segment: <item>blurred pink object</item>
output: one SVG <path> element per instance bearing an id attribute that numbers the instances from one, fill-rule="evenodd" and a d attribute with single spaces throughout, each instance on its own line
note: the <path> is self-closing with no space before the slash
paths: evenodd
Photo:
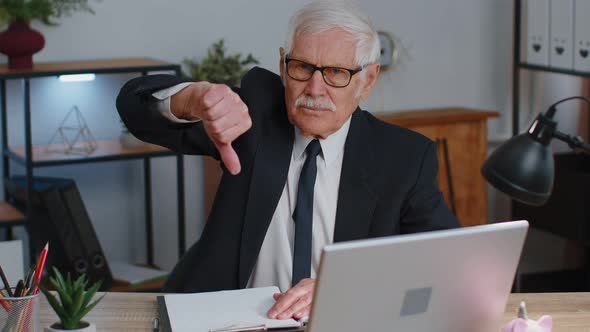
<path id="1" fill-rule="evenodd" d="M 528 319 L 526 309 L 525 303 L 521 301 L 519 308 L 518 314 L 518 318 L 511 321 L 503 328 L 502 332 L 551 332 L 553 323 L 552 317 L 547 315 L 543 315 L 537 321 Z"/>

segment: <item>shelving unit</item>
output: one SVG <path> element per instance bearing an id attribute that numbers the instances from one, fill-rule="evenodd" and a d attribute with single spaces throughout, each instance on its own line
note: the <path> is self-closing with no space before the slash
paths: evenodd
<path id="1" fill-rule="evenodd" d="M 132 73 L 140 73 L 144 75 L 154 71 L 170 71 L 180 76 L 180 65 L 146 58 L 120 59 L 43 63 L 35 64 L 34 68 L 22 70 L 11 70 L 5 65 L 0 65 L 0 120 L 2 131 L 2 150 L 3 176 L 5 180 L 10 177 L 10 166 L 12 161 L 25 167 L 27 186 L 27 202 L 33 190 L 33 174 L 35 168 L 71 164 L 115 161 L 139 159 L 143 160 L 145 195 L 145 215 L 147 265 L 153 265 L 153 243 L 151 185 L 151 158 L 170 156 L 176 156 L 177 166 L 178 210 L 178 252 L 179 258 L 184 252 L 186 247 L 184 238 L 185 232 L 185 218 L 184 171 L 183 156 L 159 146 L 149 144 L 134 148 L 126 148 L 121 146 L 118 140 L 108 140 L 98 141 L 96 150 L 88 155 L 82 155 L 59 153 L 45 145 L 32 145 L 31 121 L 30 81 L 35 78 L 74 74 L 92 73 L 97 74 Z M 24 147 L 12 147 L 8 145 L 7 105 L 6 80 L 22 80 L 24 103 Z M 19 217 L 23 217 L 18 211 L 5 202 L 0 202 L 0 226 L 18 224 Z M 28 204 L 25 216 L 31 212 L 32 205 Z M 10 198 L 10 194 L 4 189 L 6 201 Z"/>
<path id="2" fill-rule="evenodd" d="M 512 107 L 513 111 L 512 115 L 513 127 L 512 129 L 513 135 L 519 134 L 523 128 L 519 128 L 520 114 L 520 70 L 522 69 L 534 72 L 542 72 L 563 74 L 576 76 L 579 77 L 590 78 L 590 72 L 584 72 L 554 68 L 547 66 L 532 65 L 522 61 L 521 56 L 521 40 L 522 22 L 521 18 L 522 12 L 522 0 L 515 0 L 514 5 L 514 17 L 513 58 L 512 97 Z"/>
<path id="3" fill-rule="evenodd" d="M 557 263 L 558 267 L 551 266 L 556 261 L 546 257 L 524 258 L 525 262 L 519 268 L 516 275 L 514 291 L 519 292 L 523 289 L 527 292 L 532 290 L 523 288 L 523 279 L 526 279 L 526 275 L 545 274 L 546 281 L 538 277 L 531 279 L 533 285 L 538 284 L 548 287 L 543 283 L 549 283 L 554 287 L 573 287 L 578 281 L 578 273 L 585 279 L 587 270 L 590 266 L 588 261 L 584 262 L 578 251 L 587 251 L 588 243 L 583 234 L 587 233 L 585 226 L 587 220 L 579 220 L 584 210 L 584 203 L 578 205 L 578 201 L 566 195 L 572 195 L 577 198 L 575 189 L 584 186 L 587 173 L 583 175 L 579 164 L 574 167 L 580 167 L 571 174 L 566 174 L 568 170 L 559 170 L 559 165 L 564 166 L 564 156 L 556 156 L 556 178 L 553 195 L 543 207 L 530 207 L 512 200 L 511 207 L 512 219 L 528 219 L 535 230 L 530 231 L 529 238 L 534 239 L 540 236 L 532 234 L 540 230 L 546 231 L 553 236 L 560 236 L 559 241 L 571 240 L 575 241 L 568 244 L 568 254 L 575 255 Z M 521 57 L 522 28 L 523 0 L 514 0 L 514 17 L 512 91 L 512 135 L 518 135 L 528 128 L 520 128 L 520 79 L 521 71 L 563 74 L 581 78 L 590 78 L 590 72 L 577 71 L 530 64 L 525 62 Z M 550 291 L 574 291 L 569 289 L 560 289 L 550 288 Z M 539 266 L 550 264 L 548 269 L 539 268 Z M 566 182 L 571 185 L 567 190 L 563 187 Z M 582 268 L 582 272 L 573 272 L 575 268 Z M 527 242 L 523 256 L 527 255 L 526 248 L 529 246 Z M 548 291 L 545 289 L 535 289 L 531 291 Z M 560 233 L 569 233 L 576 234 L 573 236 Z M 584 194 L 579 196 L 583 200 Z M 550 226 L 547 226 L 546 222 L 550 222 Z M 576 266 L 582 264 L 586 267 Z M 571 205 L 577 205 L 573 209 Z"/>

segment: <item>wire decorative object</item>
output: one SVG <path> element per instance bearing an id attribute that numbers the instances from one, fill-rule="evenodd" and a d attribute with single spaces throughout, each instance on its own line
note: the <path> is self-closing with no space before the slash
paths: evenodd
<path id="1" fill-rule="evenodd" d="M 56 152 L 68 154 L 73 154 L 90 155 L 97 147 L 97 143 L 88 126 L 87 123 L 78 107 L 74 105 L 67 114 L 50 140 L 46 150 L 49 152 Z"/>

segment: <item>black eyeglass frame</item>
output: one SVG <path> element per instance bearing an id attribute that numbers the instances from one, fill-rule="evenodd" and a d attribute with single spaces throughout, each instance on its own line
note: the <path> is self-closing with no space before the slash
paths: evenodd
<path id="1" fill-rule="evenodd" d="M 285 66 L 286 66 L 285 70 L 288 76 L 297 81 L 302 81 L 302 82 L 310 80 L 313 76 L 316 71 L 320 71 L 320 72 L 325 83 L 332 87 L 341 88 L 347 87 L 350 83 L 354 74 L 362 71 L 366 66 L 366 64 L 356 69 L 351 69 L 333 66 L 328 66 L 320 67 L 301 60 L 296 59 L 286 56 L 285 59 Z M 303 63 L 312 67 L 313 69 L 309 78 L 305 79 L 299 79 L 292 76 L 289 72 L 288 68 L 288 63 L 292 61 L 297 61 Z M 345 85 L 334 85 L 327 81 L 324 71 L 327 69 L 334 69 L 343 70 L 349 72 L 350 74 L 348 81 Z"/>

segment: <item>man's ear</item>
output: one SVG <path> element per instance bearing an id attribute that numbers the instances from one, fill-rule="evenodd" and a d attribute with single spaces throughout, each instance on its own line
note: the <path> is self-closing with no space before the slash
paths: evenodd
<path id="1" fill-rule="evenodd" d="M 280 61 L 279 65 L 280 69 L 280 76 L 282 81 L 284 82 L 284 66 L 285 62 L 284 61 L 285 51 L 283 47 L 281 47 L 279 48 L 280 56 Z"/>
<path id="2" fill-rule="evenodd" d="M 373 88 L 376 83 L 378 75 L 380 71 L 380 64 L 376 63 L 374 64 L 370 64 L 366 66 L 363 70 L 365 71 L 365 80 L 364 85 L 361 89 L 361 99 L 365 100 L 370 94 Z"/>

